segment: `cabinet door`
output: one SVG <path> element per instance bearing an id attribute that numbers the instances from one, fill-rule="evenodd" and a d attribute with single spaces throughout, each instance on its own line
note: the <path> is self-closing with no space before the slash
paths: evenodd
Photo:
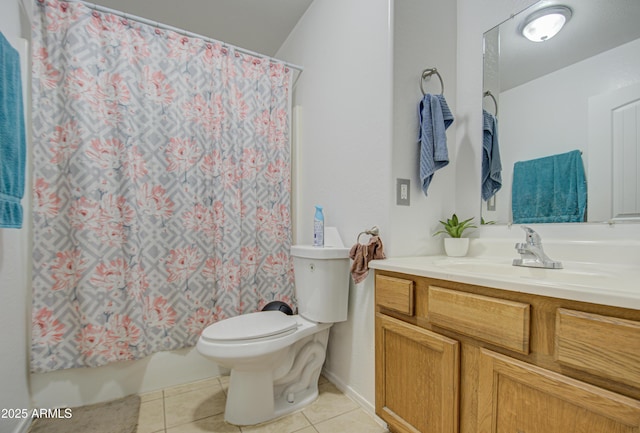
<path id="1" fill-rule="evenodd" d="M 376 316 L 376 413 L 389 424 L 390 429 L 395 432 L 408 433 L 458 433 L 459 383 L 459 343 L 446 337 L 379 313 Z"/>
<path id="2" fill-rule="evenodd" d="M 635 400 L 493 352 L 482 349 L 480 359 L 478 406 L 478 433 L 640 433 L 640 402 Z"/>

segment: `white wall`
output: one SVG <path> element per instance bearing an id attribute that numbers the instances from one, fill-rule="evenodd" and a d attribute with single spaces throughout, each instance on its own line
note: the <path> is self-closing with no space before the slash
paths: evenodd
<path id="1" fill-rule="evenodd" d="M 456 157 L 454 128 L 448 132 L 451 164 L 436 173 L 426 198 L 419 188 L 417 159 L 418 104 L 422 96 L 419 87 L 421 72 L 428 67 L 437 67 L 445 80 L 447 100 L 454 111 L 456 98 L 455 3 L 432 0 L 315 0 L 276 56 L 305 67 L 294 93 L 294 105 L 301 106 L 300 132 L 298 141 L 296 232 L 298 242 L 311 242 L 313 204 L 325 205 L 327 225 L 336 225 L 347 245 L 354 244 L 358 233 L 374 225 L 379 225 L 387 255 L 413 255 L 441 251 L 441 240 L 431 237 L 437 226 L 437 221 L 453 211 Z M 332 327 L 325 373 L 340 387 L 372 410 L 375 401 L 374 362 L 373 277 L 350 287 L 349 321 Z M 396 206 L 395 178 L 411 179 L 411 206 Z M 427 89 L 439 92 L 438 82 L 426 84 Z"/>
<path id="2" fill-rule="evenodd" d="M 395 256 L 437 254 L 442 252 L 442 240 L 440 236 L 434 238 L 432 234 L 439 229 L 438 221 L 460 211 L 455 205 L 456 176 L 458 160 L 462 156 L 456 147 L 456 125 L 465 121 L 460 117 L 456 101 L 456 3 L 450 1 L 428 0 L 396 0 L 394 10 L 394 37 L 393 118 L 392 167 L 393 197 L 390 201 L 391 220 L 389 252 Z M 420 187 L 418 160 L 419 103 L 423 96 L 419 84 L 423 70 L 434 67 L 438 69 L 445 86 L 444 95 L 455 119 L 447 131 L 447 140 L 450 164 L 436 171 L 428 189 L 428 197 L 424 195 Z M 411 206 L 397 206 L 395 199 L 395 183 L 397 178 L 410 179 Z M 423 82 L 425 90 L 430 93 L 441 93 L 439 79 L 435 75 Z"/>
<path id="3" fill-rule="evenodd" d="M 27 362 L 28 350 L 27 346 L 28 336 L 28 309 L 30 294 L 28 281 L 30 260 L 29 202 L 28 198 L 22 201 L 25 211 L 25 218 L 22 229 L 0 229 L 0 405 L 0 409 L 31 409 L 31 404 L 29 399 Z M 26 94 L 28 87 L 28 49 L 26 40 L 22 39 L 23 35 L 20 9 L 17 1 L 1 0 L 0 30 L 16 49 L 20 52 L 22 63 L 23 89 Z M 9 433 L 25 431 L 29 420 L 17 418 L 0 418 L 0 431 Z"/>
<path id="4" fill-rule="evenodd" d="M 278 52 L 276 57 L 304 66 L 304 70 L 294 91 L 294 105 L 301 107 L 300 128 L 296 145 L 297 157 L 297 175 L 294 180 L 297 189 L 295 216 L 297 222 L 295 236 L 298 243 L 311 243 L 314 204 L 324 205 L 326 225 L 337 227 L 345 244 L 349 246 L 355 243 L 358 233 L 375 225 L 379 225 L 383 241 L 388 235 L 391 192 L 391 53 L 389 0 L 315 0 Z M 331 331 L 325 371 L 332 381 L 373 411 L 374 395 L 374 366 L 373 279 L 371 275 L 365 282 L 350 287 L 348 321 L 334 325 Z"/>

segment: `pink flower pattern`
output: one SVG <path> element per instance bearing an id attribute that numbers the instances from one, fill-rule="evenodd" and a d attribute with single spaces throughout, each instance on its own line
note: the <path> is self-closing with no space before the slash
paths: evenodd
<path id="1" fill-rule="evenodd" d="M 143 96 L 152 102 L 159 104 L 169 104 L 173 101 L 175 90 L 168 82 L 167 77 L 163 74 L 161 70 L 151 70 L 149 66 L 145 66 L 144 71 L 144 80 L 140 82 L 139 86 L 143 93 Z"/>
<path id="2" fill-rule="evenodd" d="M 85 98 L 91 102 L 95 95 L 96 89 L 95 78 L 92 76 L 81 67 L 78 68 L 73 69 L 68 72 L 65 83 L 65 89 L 71 98 L 78 100 Z"/>
<path id="3" fill-rule="evenodd" d="M 117 289 L 124 289 L 127 285 L 126 280 L 128 268 L 128 264 L 121 258 L 118 258 L 107 263 L 101 263 L 96 266 L 95 272 L 91 278 L 90 283 L 105 290 L 109 291 Z"/>
<path id="4" fill-rule="evenodd" d="M 32 331 L 34 343 L 39 345 L 48 346 L 58 343 L 62 340 L 65 328 L 63 324 L 58 321 L 53 315 L 53 311 L 47 307 L 42 307 L 34 314 L 32 326 Z"/>
<path id="5" fill-rule="evenodd" d="M 123 168 L 127 171 L 126 174 L 127 176 L 135 180 L 141 179 L 148 174 L 146 163 L 143 156 L 140 152 L 138 146 L 132 146 L 128 149 L 126 159 L 122 162 Z"/>
<path id="6" fill-rule="evenodd" d="M 101 169 L 117 169 L 122 165 L 123 155 L 125 152 L 124 144 L 119 139 L 115 138 L 116 139 L 109 139 L 105 140 L 95 139 L 91 141 L 90 148 L 86 152 L 87 157 L 97 162 Z"/>
<path id="7" fill-rule="evenodd" d="M 190 334 L 199 336 L 204 329 L 210 324 L 216 321 L 215 317 L 212 311 L 204 308 L 200 308 L 193 313 L 193 314 L 189 316 L 186 322 L 186 329 Z"/>
<path id="8" fill-rule="evenodd" d="M 195 141 L 190 139 L 173 138 L 172 137 L 166 150 L 167 170 L 171 172 L 175 171 L 180 173 L 184 173 L 194 166 L 200 155 L 198 147 Z"/>
<path id="9" fill-rule="evenodd" d="M 166 190 L 160 185 L 152 186 L 148 184 L 143 184 L 138 197 L 137 202 L 139 209 L 147 214 L 162 218 L 168 218 L 172 216 L 175 203 L 174 204 L 168 196 Z"/>
<path id="10" fill-rule="evenodd" d="M 61 75 L 59 71 L 55 69 L 49 59 L 48 49 L 44 48 L 34 51 L 32 70 L 33 75 L 39 82 L 43 89 L 52 89 L 56 88 Z"/>
<path id="11" fill-rule="evenodd" d="M 101 100 L 103 104 L 114 107 L 121 105 L 125 105 L 129 103 L 131 96 L 129 89 L 123 76 L 119 74 L 113 74 L 105 73 L 100 75 L 97 82 L 96 96 L 98 100 Z"/>
<path id="12" fill-rule="evenodd" d="M 34 189 L 34 200 L 35 198 L 34 210 L 36 213 L 52 218 L 58 215 L 61 198 L 52 190 L 49 183 L 44 180 L 44 178 L 36 178 Z"/>
<path id="13" fill-rule="evenodd" d="M 106 330 L 104 327 L 88 324 L 79 331 L 75 338 L 76 347 L 79 352 L 86 357 L 90 357 L 99 352 L 106 344 Z"/>
<path id="14" fill-rule="evenodd" d="M 60 251 L 56 253 L 56 259 L 51 266 L 51 275 L 55 283 L 51 288 L 51 291 L 72 289 L 76 287 L 85 269 L 86 261 L 81 256 L 81 251 L 77 250 L 69 250 L 65 251 Z"/>
<path id="15" fill-rule="evenodd" d="M 50 149 L 54 156 L 51 159 L 51 163 L 56 164 L 66 164 L 72 155 L 78 148 L 82 140 L 82 134 L 75 121 L 70 121 L 63 125 L 55 127 L 54 133 L 50 139 L 51 144 Z"/>
<path id="16" fill-rule="evenodd" d="M 176 313 L 175 309 L 171 307 L 166 298 L 159 296 L 152 300 L 149 296 L 145 298 L 144 320 L 149 326 L 158 328 L 167 329 L 175 325 L 176 317 Z"/>
<path id="17" fill-rule="evenodd" d="M 201 262 L 200 256 L 196 247 L 186 247 L 171 250 L 166 265 L 168 275 L 167 282 L 186 282 L 195 271 Z"/>
<path id="18" fill-rule="evenodd" d="M 259 309 L 274 298 L 295 306 L 289 249 L 291 243 L 289 125 L 289 97 L 291 72 L 285 65 L 238 52 L 234 49 L 188 37 L 88 8 L 84 3 L 43 0 L 34 3 L 33 52 L 33 156 L 33 220 L 34 228 L 32 372 L 44 372 L 65 368 L 98 366 L 117 361 L 139 359 L 161 350 L 173 350 L 193 345 L 204 328 L 215 321 Z"/>

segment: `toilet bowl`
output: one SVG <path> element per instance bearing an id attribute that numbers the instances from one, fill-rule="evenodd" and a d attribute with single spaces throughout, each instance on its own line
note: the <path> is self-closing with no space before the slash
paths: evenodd
<path id="1" fill-rule="evenodd" d="M 333 324 L 347 319 L 349 279 L 349 249 L 344 247 L 335 229 L 326 227 L 325 239 L 333 239 L 331 245 L 323 248 L 307 246 L 292 246 L 291 250 L 294 266 L 296 295 L 298 302 L 298 315 L 288 315 L 278 310 L 249 313 L 220 321 L 208 326 L 202 333 L 197 344 L 198 351 L 231 371 L 224 417 L 227 422 L 237 425 L 253 425 L 285 415 L 303 407 L 315 400 L 318 395 L 318 380 L 325 358 L 330 329 Z"/>
<path id="2" fill-rule="evenodd" d="M 289 316 L 279 311 L 265 311 L 236 317 L 222 321 L 208 327 L 203 333 L 197 344 L 197 348 L 200 353 L 213 359 L 221 365 L 231 370 L 225 413 L 225 421 L 238 425 L 252 425 L 284 415 L 305 406 L 316 398 L 318 394 L 317 382 L 324 362 L 329 331 L 332 324 L 311 322 L 298 315 Z M 215 327 L 219 325 L 240 325 L 235 328 L 237 339 L 224 338 L 225 326 Z M 239 337 L 238 328 L 247 332 L 244 336 Z M 256 325 L 256 335 L 252 335 L 251 326 Z"/>

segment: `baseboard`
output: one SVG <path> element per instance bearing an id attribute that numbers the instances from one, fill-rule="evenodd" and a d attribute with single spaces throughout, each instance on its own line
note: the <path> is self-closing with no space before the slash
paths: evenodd
<path id="1" fill-rule="evenodd" d="M 386 428 L 387 424 L 375 414 L 375 406 L 342 380 L 331 372 L 323 368 L 322 374 L 344 394 L 352 399 L 365 411 L 374 418 L 374 420 L 382 426 Z"/>

